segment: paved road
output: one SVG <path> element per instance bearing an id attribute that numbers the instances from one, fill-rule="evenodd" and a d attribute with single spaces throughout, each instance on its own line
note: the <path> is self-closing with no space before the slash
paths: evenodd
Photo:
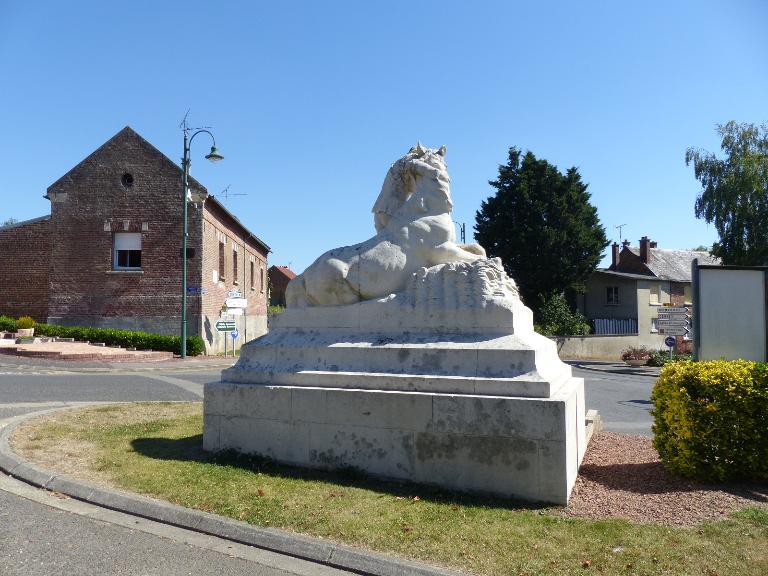
<path id="1" fill-rule="evenodd" d="M 651 436 L 651 426 L 652 422 L 650 396 L 656 377 L 652 376 L 627 374 L 618 374 L 591 369 L 573 368 L 574 375 L 585 378 L 585 387 L 586 405 L 588 409 L 596 408 L 602 417 L 604 430 L 629 434 Z"/>
<path id="2" fill-rule="evenodd" d="M 290 574 L 339 575 L 347 573 L 226 541 L 155 523 L 70 500 L 62 500 L 0 474 L 0 575 L 76 574 L 80 575 L 219 574 L 286 575 Z M 76 372 L 71 365 L 52 362 L 31 365 L 24 361 L 3 359 L 0 363 L 0 419 L 78 401 L 201 400 L 203 383 L 218 380 L 221 367 L 179 365 L 127 366 L 79 365 Z M 606 430 L 650 435 L 649 395 L 655 378 L 575 368 L 574 375 L 585 378 L 587 407 L 600 410 Z"/>
<path id="3" fill-rule="evenodd" d="M 166 575 L 345 576 L 346 572 L 104 509 L 70 499 L 62 499 L 0 474 L 0 571 L 1 575 L 48 576 L 55 574 L 76 574 L 80 576 L 127 575 Z M 0 366 L 0 419 L 79 401 L 201 400 L 203 383 L 217 379 L 221 369 L 204 369 L 195 372 L 177 369 L 132 373 L 119 368 L 109 373 L 74 373 L 58 365 L 39 366 L 7 365 Z"/>

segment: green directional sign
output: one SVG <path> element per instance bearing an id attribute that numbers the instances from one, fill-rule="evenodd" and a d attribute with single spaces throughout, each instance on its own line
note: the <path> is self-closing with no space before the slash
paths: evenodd
<path id="1" fill-rule="evenodd" d="M 233 321 L 217 321 L 215 325 L 217 330 L 221 332 L 230 332 L 236 330 L 236 323 Z"/>

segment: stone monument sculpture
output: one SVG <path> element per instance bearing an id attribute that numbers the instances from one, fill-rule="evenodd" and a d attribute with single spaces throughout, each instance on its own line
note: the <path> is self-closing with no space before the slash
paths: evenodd
<path id="1" fill-rule="evenodd" d="M 243 346 L 238 364 L 222 372 L 222 382 L 206 384 L 204 396 L 204 449 L 211 450 L 233 449 L 267 456 L 282 462 L 317 468 L 354 467 L 382 477 L 428 483 L 454 489 L 566 504 L 586 448 L 583 380 L 572 376 L 570 367 L 559 360 L 554 342 L 534 332 L 531 312 L 520 300 L 516 286 L 498 259 L 488 259 L 479 244 L 456 244 L 445 147 L 431 149 L 416 145 L 390 167 L 373 209 L 376 234 L 365 242 L 328 251 L 288 284 L 286 311 L 275 317 L 269 333 Z"/>

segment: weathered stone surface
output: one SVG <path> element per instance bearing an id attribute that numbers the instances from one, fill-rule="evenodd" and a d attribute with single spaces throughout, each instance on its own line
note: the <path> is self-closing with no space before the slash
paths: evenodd
<path id="1" fill-rule="evenodd" d="M 516 285 L 506 274 L 499 259 L 486 259 L 479 248 L 455 245 L 448 180 L 441 151 L 413 149 L 392 167 L 374 209 L 377 236 L 365 243 L 328 252 L 288 285 L 288 310 L 275 318 L 270 333 L 244 347 L 237 365 L 223 372 L 223 382 L 205 385 L 205 450 L 233 449 L 266 455 L 283 462 L 316 468 L 354 467 L 378 476 L 511 497 L 566 503 L 585 450 L 585 417 L 583 380 L 572 377 L 571 368 L 559 360 L 554 342 L 534 332 L 531 311 L 520 301 Z M 444 199 L 435 215 L 436 197 Z"/>
<path id="2" fill-rule="evenodd" d="M 584 449 L 584 426 L 574 426 L 579 414 L 584 415 L 583 380 L 572 377 L 555 398 L 527 399 L 512 397 L 482 397 L 464 394 L 450 395 L 351 389 L 320 389 L 304 387 L 219 383 L 207 384 L 205 392 L 205 450 L 233 449 L 264 455 L 286 463 L 321 469 L 353 467 L 384 478 L 403 479 L 461 490 L 566 504 Z M 225 411 L 233 399 L 241 401 L 249 395 L 269 405 L 281 404 L 286 397 L 290 398 L 290 416 L 284 419 L 276 413 L 251 418 L 230 415 Z"/>

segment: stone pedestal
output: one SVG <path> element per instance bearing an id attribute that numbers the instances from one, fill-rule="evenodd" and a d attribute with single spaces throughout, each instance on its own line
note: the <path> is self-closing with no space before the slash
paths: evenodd
<path id="1" fill-rule="evenodd" d="M 420 482 L 458 490 L 566 504 L 586 448 L 583 379 L 573 377 L 569 366 L 559 360 L 554 342 L 533 332 L 531 312 L 522 304 L 497 261 L 484 260 L 476 263 L 436 267 L 416 277 L 407 291 L 387 298 L 350 305 L 290 309 L 277 317 L 269 334 L 243 347 L 238 364 L 222 373 L 222 382 L 205 385 L 204 449 L 211 451 L 230 449 L 271 457 L 280 462 L 314 468 L 353 467 L 376 476 Z M 480 285 L 484 290 L 463 290 L 462 285 Z"/>
<path id="2" fill-rule="evenodd" d="M 280 462 L 314 468 L 354 467 L 373 475 L 507 497 L 566 504 L 585 448 L 583 380 L 571 377 L 552 397 L 542 398 L 295 386 L 254 385 L 226 382 L 205 384 L 205 449 L 211 451 L 229 449 L 271 457 Z"/>

